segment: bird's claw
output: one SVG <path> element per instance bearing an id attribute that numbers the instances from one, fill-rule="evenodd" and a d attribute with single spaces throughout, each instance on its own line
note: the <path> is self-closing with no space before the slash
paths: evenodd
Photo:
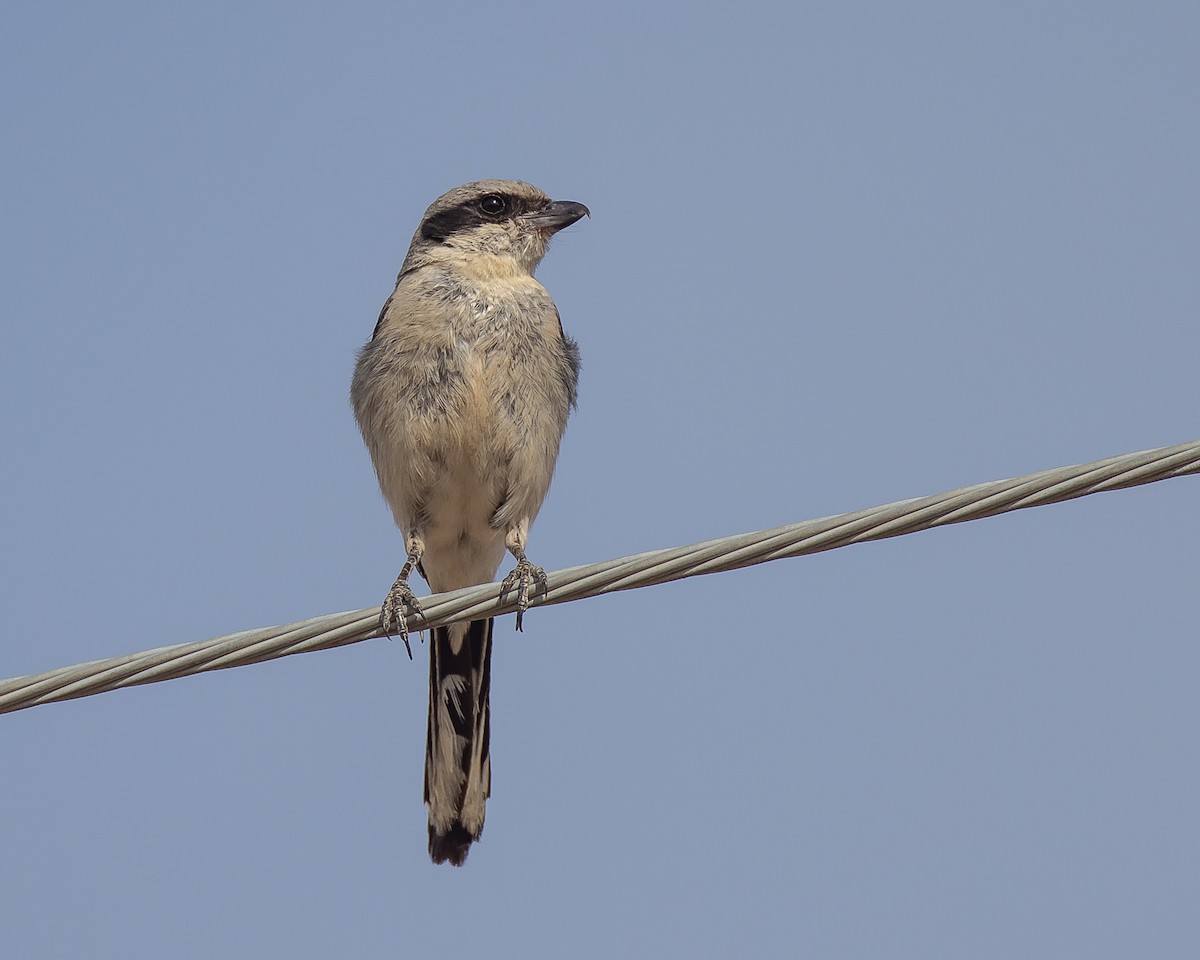
<path id="1" fill-rule="evenodd" d="M 529 606 L 531 587 L 535 582 L 539 584 L 542 592 L 548 590 L 547 575 L 542 567 L 532 564 L 528 559 L 521 557 L 511 572 L 505 577 L 501 584 L 501 599 L 505 597 L 515 588 L 517 592 L 516 631 L 523 631 L 523 615 Z"/>
<path id="2" fill-rule="evenodd" d="M 409 613 L 423 614 L 420 605 L 405 578 L 401 577 L 393 584 L 382 606 L 380 620 L 380 628 L 384 635 L 391 638 L 393 627 L 404 643 L 411 661 L 413 657 L 408 638 L 409 634 L 406 615 L 406 607 Z"/>

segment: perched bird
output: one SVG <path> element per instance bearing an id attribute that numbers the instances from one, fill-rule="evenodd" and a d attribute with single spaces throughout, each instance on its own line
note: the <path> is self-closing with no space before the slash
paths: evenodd
<path id="1" fill-rule="evenodd" d="M 548 491 L 569 412 L 575 403 L 580 362 L 577 344 L 566 336 L 550 294 L 533 276 L 554 234 L 590 213 L 580 202 L 554 201 L 528 182 L 486 179 L 456 187 L 427 209 L 369 342 L 359 352 L 350 398 L 383 494 L 406 541 L 407 558 L 383 605 L 380 622 L 386 634 L 396 630 L 407 643 L 406 611 L 420 610 L 407 579 L 417 569 L 435 593 L 493 581 L 507 548 L 517 563 L 502 585 L 503 595 L 516 591 L 518 631 L 534 585 L 545 586 L 545 573 L 524 555 L 529 529 Z M 433 629 L 424 796 L 429 815 L 429 853 L 434 862 L 461 865 L 484 826 L 486 798 L 490 795 L 489 700 L 492 619 Z"/>

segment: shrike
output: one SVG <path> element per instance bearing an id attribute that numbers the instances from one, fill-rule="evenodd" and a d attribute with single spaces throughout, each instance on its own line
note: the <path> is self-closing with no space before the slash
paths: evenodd
<path id="1" fill-rule="evenodd" d="M 416 568 L 436 593 L 493 581 L 506 548 L 517 564 L 503 582 L 503 593 L 516 592 L 518 631 L 535 582 L 544 585 L 545 573 L 525 556 L 528 531 L 548 491 L 569 412 L 574 405 L 580 361 L 577 344 L 566 336 L 550 294 L 533 276 L 553 234 L 590 213 L 580 202 L 554 201 L 534 186 L 520 181 L 484 180 L 456 187 L 427 209 L 371 338 L 359 353 L 350 397 L 383 494 L 406 541 L 407 558 L 382 607 L 381 625 L 407 639 L 406 609 L 420 610 L 407 579 Z M 489 701 L 492 619 L 434 628 L 430 651 L 430 689 L 424 795 L 429 814 L 429 853 L 434 862 L 461 865 L 482 831 L 490 788 Z"/>

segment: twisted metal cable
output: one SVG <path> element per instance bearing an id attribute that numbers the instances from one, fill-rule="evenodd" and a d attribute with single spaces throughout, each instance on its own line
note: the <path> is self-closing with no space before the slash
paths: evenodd
<path id="1" fill-rule="evenodd" d="M 548 589 L 530 605 L 559 603 L 833 549 L 855 543 L 883 539 L 1027 508 L 1200 472 L 1199 440 L 967 487 L 931 496 L 901 501 L 846 514 L 801 522 L 770 530 L 739 535 L 555 571 L 548 575 Z M 379 608 L 367 608 L 72 666 L 0 682 L 0 713 L 213 670 L 245 665 L 295 654 L 326 649 L 379 637 Z M 421 601 L 424 614 L 409 617 L 412 630 L 513 612 L 516 599 L 499 599 L 499 584 L 494 583 L 431 596 Z"/>

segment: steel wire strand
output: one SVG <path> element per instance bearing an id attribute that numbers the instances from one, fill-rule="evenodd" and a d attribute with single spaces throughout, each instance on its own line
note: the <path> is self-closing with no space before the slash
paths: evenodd
<path id="1" fill-rule="evenodd" d="M 723 572 L 782 558 L 800 556 L 867 541 L 883 539 L 1041 505 L 1200 472 L 1200 440 L 1002 480 L 987 482 L 921 498 L 899 501 L 851 513 L 805 521 L 791 525 L 555 571 L 547 576 L 547 589 L 532 600 L 531 606 L 558 603 L 705 574 Z M 312 619 L 66 667 L 0 682 L 0 713 L 208 671 L 252 664 L 293 654 L 323 650 L 380 636 L 378 607 L 311 618 Z M 516 600 L 500 596 L 498 582 L 422 598 L 423 615 L 411 615 L 409 627 L 415 631 L 443 624 L 513 612 Z"/>

